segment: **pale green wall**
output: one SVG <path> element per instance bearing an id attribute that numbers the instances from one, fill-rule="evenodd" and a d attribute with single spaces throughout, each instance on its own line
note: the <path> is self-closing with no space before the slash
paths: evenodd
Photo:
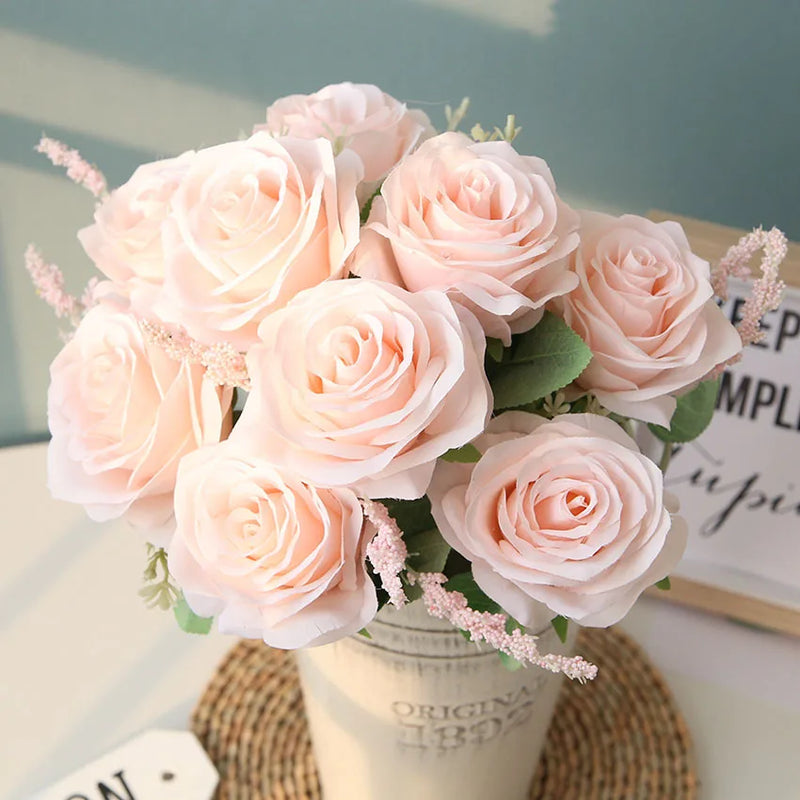
<path id="1" fill-rule="evenodd" d="M 43 434 L 47 364 L 58 348 L 55 322 L 30 291 L 20 257 L 32 239 L 67 270 L 76 289 L 91 273 L 73 235 L 91 217 L 92 199 L 65 181 L 31 150 L 42 131 L 66 139 L 120 183 L 141 160 L 235 137 L 261 119 L 265 105 L 280 94 L 311 91 L 336 80 L 373 81 L 402 100 L 434 102 L 472 96 L 475 118 L 489 124 L 514 110 L 524 127 L 519 146 L 549 160 L 562 191 L 575 202 L 642 212 L 655 206 L 741 227 L 773 223 L 800 239 L 798 110 L 800 6 L 795 0 L 672 0 L 494 0 L 1 0 L 0 17 L 0 444 Z M 441 120 L 440 105 L 425 106 L 435 120 Z"/>

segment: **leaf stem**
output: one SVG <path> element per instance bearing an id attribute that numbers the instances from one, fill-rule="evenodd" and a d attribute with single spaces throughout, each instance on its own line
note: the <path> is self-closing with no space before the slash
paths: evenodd
<path id="1" fill-rule="evenodd" d="M 659 463 L 659 467 L 662 473 L 666 473 L 670 463 L 674 446 L 672 442 L 664 442 L 663 445 L 662 455 Z"/>
<path id="2" fill-rule="evenodd" d="M 635 439 L 635 431 L 633 423 L 631 419 L 627 418 L 622 421 L 621 424 L 624 430 L 631 438 Z"/>

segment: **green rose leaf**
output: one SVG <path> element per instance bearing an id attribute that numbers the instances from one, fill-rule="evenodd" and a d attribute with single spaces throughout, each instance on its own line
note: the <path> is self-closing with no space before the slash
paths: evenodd
<path id="1" fill-rule="evenodd" d="M 366 224 L 369 218 L 374 200 L 380 193 L 381 187 L 378 187 L 375 191 L 366 201 L 360 213 L 360 220 L 362 225 Z"/>
<path id="2" fill-rule="evenodd" d="M 510 357 L 492 373 L 491 381 L 495 410 L 518 407 L 534 402 L 563 388 L 580 375 L 591 359 L 591 351 L 581 338 L 558 317 L 546 311 L 541 321 L 530 331 L 514 337 Z"/>
<path id="3" fill-rule="evenodd" d="M 180 628 L 187 633 L 204 635 L 209 633 L 213 622 L 213 617 L 204 618 L 197 615 L 193 612 L 186 601 L 182 593 L 173 607 L 174 614 Z"/>
<path id="4" fill-rule="evenodd" d="M 500 339 L 489 337 L 486 341 L 486 352 L 492 360 L 498 363 L 502 361 L 504 349 L 504 345 Z"/>
<path id="5" fill-rule="evenodd" d="M 677 405 L 670 422 L 670 429 L 654 424 L 647 424 L 650 431 L 661 441 L 672 443 L 684 443 L 696 439 L 708 426 L 714 414 L 719 387 L 719 379 L 700 383 L 691 391 L 677 398 Z"/>
<path id="6" fill-rule="evenodd" d="M 666 591 L 671 589 L 671 582 L 669 576 L 666 577 L 655 583 L 655 585 L 658 589 Z"/>
<path id="7" fill-rule="evenodd" d="M 437 529 L 433 528 L 425 531 L 421 531 L 410 534 L 404 534 L 403 538 L 406 544 L 408 555 L 406 562 L 408 568 L 416 572 L 442 572 L 450 552 L 450 547 Z"/>
<path id="8" fill-rule="evenodd" d="M 551 624 L 562 643 L 565 643 L 567 636 L 569 619 L 563 616 L 559 615 L 551 619 Z"/>
<path id="9" fill-rule="evenodd" d="M 468 443 L 462 447 L 451 449 L 440 457 L 445 461 L 455 463 L 474 463 L 480 460 L 482 454 L 473 444 Z"/>
<path id="10" fill-rule="evenodd" d="M 404 583 L 404 592 L 408 602 L 411 603 L 421 598 L 422 596 L 422 590 L 419 584 L 415 584 L 411 585 Z"/>
<path id="11" fill-rule="evenodd" d="M 433 529 L 436 525 L 431 513 L 431 505 L 426 495 L 416 500 L 406 500 L 384 499 L 378 501 L 386 507 L 390 516 L 396 521 L 405 538 L 409 535 Z"/>
<path id="12" fill-rule="evenodd" d="M 456 575 L 449 579 L 445 586 L 448 591 L 457 591 L 464 595 L 470 608 L 476 611 L 486 611 L 492 613 L 504 613 L 500 605 L 486 595 L 480 588 L 475 581 L 471 572 L 467 572 Z"/>

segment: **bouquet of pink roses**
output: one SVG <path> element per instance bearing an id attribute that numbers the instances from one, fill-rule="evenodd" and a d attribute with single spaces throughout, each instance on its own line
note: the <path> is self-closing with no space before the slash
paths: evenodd
<path id="1" fill-rule="evenodd" d="M 428 118 L 369 85 L 340 84 L 275 102 L 251 137 L 143 165 L 125 184 L 108 194 L 101 173 L 58 142 L 44 138 L 38 147 L 99 198 L 93 224 L 79 232 L 80 243 L 106 280 L 92 282 L 80 300 L 64 292 L 62 274 L 30 247 L 27 263 L 41 295 L 76 327 L 51 367 L 49 481 L 53 496 L 82 504 L 95 521 L 126 517 L 151 543 L 143 594 L 153 604 L 171 607 L 186 630 L 207 630 L 213 616 L 221 630 L 287 649 L 326 643 L 365 629 L 381 606 L 422 598 L 427 609 L 512 658 L 585 679 L 596 673 L 582 658 L 540 654 L 530 633 L 551 621 L 562 635 L 569 619 L 593 627 L 617 622 L 647 587 L 664 581 L 681 557 L 687 533 L 656 465 L 634 440 L 634 425 L 664 443 L 663 469 L 674 445 L 698 436 L 713 414 L 717 374 L 759 335 L 759 318 L 780 300 L 776 268 L 786 250 L 782 233 L 755 231 L 714 268 L 693 254 L 679 224 L 572 209 L 560 198 L 547 163 L 513 148 L 516 126 L 459 133 L 467 105 L 447 110 L 448 131 L 437 135 Z M 737 332 L 715 302 L 731 272 L 740 276 L 756 248 L 765 249 L 763 268 Z"/>

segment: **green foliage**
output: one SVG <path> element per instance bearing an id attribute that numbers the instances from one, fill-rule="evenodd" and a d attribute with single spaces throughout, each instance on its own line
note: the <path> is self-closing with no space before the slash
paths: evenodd
<path id="1" fill-rule="evenodd" d="M 654 584 L 658 589 L 666 591 L 671 589 L 671 582 L 669 577 L 669 575 Z"/>
<path id="2" fill-rule="evenodd" d="M 684 443 L 694 440 L 707 428 L 714 414 L 719 387 L 719 380 L 701 382 L 691 391 L 677 398 L 677 405 L 670 422 L 670 429 L 654 424 L 647 425 L 651 432 L 662 441 L 672 443 Z"/>
<path id="3" fill-rule="evenodd" d="M 591 351 L 581 338 L 576 334 L 558 317 L 546 311 L 541 321 L 531 330 L 513 337 L 512 347 L 504 352 L 502 363 L 490 370 L 490 381 L 494 395 L 495 410 L 519 407 L 535 402 L 563 388 L 580 375 L 591 359 Z"/>
<path id="4" fill-rule="evenodd" d="M 396 522 L 405 537 L 410 534 L 432 529 L 436 527 L 431 511 L 431 505 L 427 495 L 415 500 L 382 499 L 378 501 L 385 506 L 389 514 Z"/>
<path id="5" fill-rule="evenodd" d="M 471 562 L 457 551 L 453 549 L 451 549 L 444 567 L 443 572 L 446 576 L 451 577 L 471 570 Z"/>
<path id="6" fill-rule="evenodd" d="M 195 614 L 188 605 L 182 593 L 181 593 L 173 609 L 175 617 L 181 629 L 187 633 L 204 635 L 209 633 L 214 619 L 201 617 Z"/>
<path id="7" fill-rule="evenodd" d="M 563 616 L 559 615 L 551 619 L 551 624 L 562 643 L 565 643 L 567 636 L 569 619 Z"/>
<path id="8" fill-rule="evenodd" d="M 376 593 L 378 604 L 378 611 L 388 603 L 388 593 L 383 589 L 381 579 L 375 571 L 371 562 L 367 559 L 365 563 L 368 575 L 373 583 Z"/>
<path id="9" fill-rule="evenodd" d="M 449 591 L 457 591 L 464 595 L 470 608 L 476 611 L 495 613 L 505 613 L 500 605 L 486 595 L 480 588 L 475 581 L 471 571 L 452 576 L 444 586 Z"/>
<path id="10" fill-rule="evenodd" d="M 455 463 L 474 463 L 480 460 L 482 454 L 473 444 L 467 443 L 461 447 L 452 449 L 445 453 L 441 458 L 445 461 Z"/>
<path id="11" fill-rule="evenodd" d="M 373 638 L 371 634 L 369 632 L 366 627 L 358 631 L 358 634 L 369 640 Z"/>
<path id="12" fill-rule="evenodd" d="M 380 193 L 380 186 L 375 191 L 366 201 L 361 211 L 360 216 L 360 220 L 362 225 L 366 224 L 368 220 L 374 200 Z"/>
<path id="13" fill-rule="evenodd" d="M 408 568 L 416 572 L 442 572 L 451 549 L 436 527 L 425 531 L 421 531 L 410 534 L 403 534 L 408 553 L 406 561 Z"/>
<path id="14" fill-rule="evenodd" d="M 403 582 L 404 593 L 409 603 L 414 602 L 422 597 L 422 590 L 418 583 L 410 584 L 405 580 L 404 575 L 400 575 Z"/>
<path id="15" fill-rule="evenodd" d="M 489 337 L 486 341 L 486 352 L 492 360 L 498 363 L 502 361 L 504 350 L 504 346 L 501 340 L 499 339 Z"/>
<path id="16" fill-rule="evenodd" d="M 171 576 L 168 569 L 167 554 L 164 549 L 147 544 L 147 562 L 143 574 L 144 585 L 138 592 L 139 596 L 143 598 L 148 608 L 158 608 L 165 611 L 173 607 L 180 595 L 179 589 L 172 583 Z"/>

